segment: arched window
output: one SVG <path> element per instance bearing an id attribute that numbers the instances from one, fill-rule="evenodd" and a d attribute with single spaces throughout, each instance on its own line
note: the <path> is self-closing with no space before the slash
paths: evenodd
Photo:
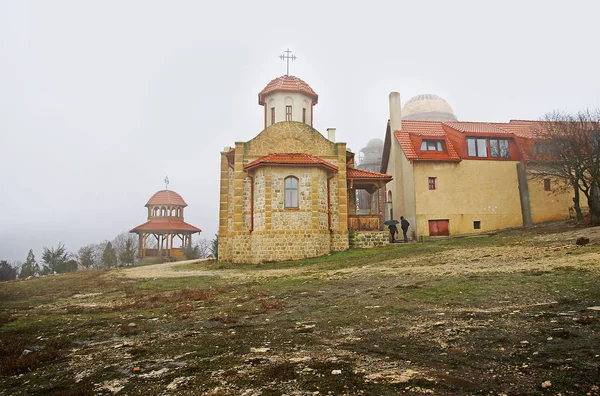
<path id="1" fill-rule="evenodd" d="M 156 216 L 154 217 L 158 216 L 159 210 L 159 208 L 155 206 L 153 209 L 153 216 Z"/>
<path id="2" fill-rule="evenodd" d="M 285 208 L 298 208 L 298 179 L 292 176 L 288 176 L 290 177 L 285 178 Z"/>
<path id="3" fill-rule="evenodd" d="M 161 216 L 165 217 L 166 215 L 167 209 L 164 207 L 162 207 L 161 212 Z"/>

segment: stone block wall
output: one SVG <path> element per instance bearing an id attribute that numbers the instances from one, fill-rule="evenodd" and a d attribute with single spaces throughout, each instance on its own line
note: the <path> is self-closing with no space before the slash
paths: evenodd
<path id="1" fill-rule="evenodd" d="M 347 250 L 349 246 L 347 224 L 346 143 L 334 143 L 326 139 L 316 130 L 305 124 L 294 122 L 282 122 L 269 127 L 249 142 L 236 142 L 233 163 L 229 165 L 223 152 L 221 171 L 221 195 L 219 241 L 219 260 L 241 263 L 257 263 L 271 261 L 292 260 L 325 255 L 333 251 Z M 319 166 L 287 166 L 279 164 L 264 166 L 245 172 L 244 165 L 265 155 L 280 152 L 306 153 L 317 156 L 338 167 L 337 173 Z M 285 208 L 285 177 L 294 176 L 298 179 L 298 208 Z"/>
<path id="2" fill-rule="evenodd" d="M 348 231 L 333 231 L 330 236 L 330 247 L 331 251 L 344 251 L 349 249 L 349 235 Z"/>
<path id="3" fill-rule="evenodd" d="M 370 248 L 374 247 L 385 246 L 389 244 L 390 235 L 388 231 L 356 231 L 351 234 L 349 241 L 350 247 L 355 248 Z"/>

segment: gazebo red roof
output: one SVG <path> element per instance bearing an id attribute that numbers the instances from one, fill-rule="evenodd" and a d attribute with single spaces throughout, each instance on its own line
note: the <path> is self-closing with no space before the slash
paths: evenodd
<path id="1" fill-rule="evenodd" d="M 268 83 L 258 96 L 260 105 L 265 105 L 265 96 L 274 92 L 300 92 L 312 98 L 312 103 L 313 105 L 318 103 L 318 96 L 314 90 L 305 82 L 298 77 L 285 75 L 274 79 Z"/>
<path id="2" fill-rule="evenodd" d="M 179 194 L 171 190 L 160 190 L 153 195 L 149 200 L 145 206 L 147 207 L 151 205 L 169 205 L 180 206 L 184 207 L 188 205 L 186 203 L 183 199 Z"/>
<path id="3" fill-rule="evenodd" d="M 174 231 L 195 233 L 197 232 L 201 232 L 201 229 L 193 226 L 181 220 L 169 218 L 162 218 L 160 219 L 154 218 L 134 228 L 129 232 L 152 232 L 167 231 L 171 232 Z"/>

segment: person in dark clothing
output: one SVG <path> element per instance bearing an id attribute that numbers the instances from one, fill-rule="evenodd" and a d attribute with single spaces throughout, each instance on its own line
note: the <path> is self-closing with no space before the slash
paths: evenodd
<path id="1" fill-rule="evenodd" d="M 403 232 L 404 241 L 405 243 L 408 242 L 407 233 L 410 224 L 402 215 L 401 218 L 401 228 Z"/>
<path id="2" fill-rule="evenodd" d="M 389 231 L 391 235 L 392 244 L 395 240 L 395 234 L 398 233 L 398 229 L 397 229 L 396 225 L 392 224 L 390 225 L 389 226 Z"/>

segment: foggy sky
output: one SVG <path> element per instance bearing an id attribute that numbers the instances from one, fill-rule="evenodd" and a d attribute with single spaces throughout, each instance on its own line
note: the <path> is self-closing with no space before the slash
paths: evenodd
<path id="1" fill-rule="evenodd" d="M 290 73 L 304 79 L 320 96 L 314 111 L 314 126 L 324 134 L 327 127 L 337 127 L 337 141 L 344 141 L 356 153 L 372 138 L 383 138 L 388 117 L 388 92 L 400 91 L 403 103 L 416 94 L 433 93 L 446 98 L 459 120 L 504 122 L 514 119 L 537 119 L 555 109 L 571 112 L 600 106 L 600 85 L 597 17 L 600 11 L 599 1 L 372 1 L 368 2 L 282 1 L 50 1 L 0 0 L 0 259 L 24 261 L 31 247 L 40 261 L 42 246 L 56 246 L 61 240 L 72 253 L 83 245 L 107 240 L 146 221 L 145 203 L 155 191 L 163 189 L 165 174 L 172 180 L 169 188 L 181 194 L 188 204 L 185 220 L 203 230 L 202 237 L 212 240 L 218 225 L 220 150 L 237 142 L 249 140 L 263 129 L 263 112 L 256 95 L 272 79 L 285 73 L 285 63 L 277 58 L 288 46 L 298 58 L 290 67 Z"/>

